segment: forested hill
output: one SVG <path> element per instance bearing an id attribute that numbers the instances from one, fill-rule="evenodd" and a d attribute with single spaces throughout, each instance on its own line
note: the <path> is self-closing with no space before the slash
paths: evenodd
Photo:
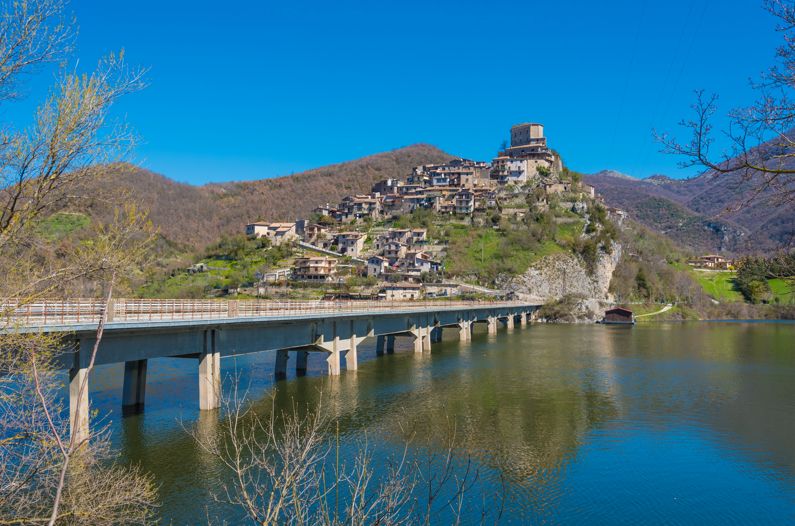
<path id="1" fill-rule="evenodd" d="M 351 161 L 310 170 L 282 177 L 252 181 L 194 186 L 176 182 L 166 177 L 132 165 L 122 164 L 109 167 L 105 175 L 91 182 L 82 192 L 91 199 L 89 204 L 80 207 L 80 211 L 88 211 L 103 218 L 112 214 L 109 203 L 120 199 L 135 203 L 150 213 L 150 217 L 165 238 L 176 243 L 200 246 L 216 241 L 221 234 L 240 233 L 246 223 L 255 220 L 293 220 L 308 216 L 312 209 L 327 202 L 336 203 L 346 195 L 368 192 L 374 182 L 388 178 L 405 178 L 416 165 L 448 161 L 452 156 L 431 145 L 417 144 Z"/>
<path id="2" fill-rule="evenodd" d="M 764 192 L 750 205 L 734 210 L 750 192 L 750 184 L 738 173 L 716 175 L 707 173 L 691 179 L 679 180 L 657 175 L 644 179 L 637 179 L 613 172 L 604 171 L 585 177 L 586 181 L 595 187 L 609 205 L 624 209 L 635 219 L 649 227 L 670 237 L 682 244 L 699 251 L 722 251 L 736 254 L 757 253 L 791 247 L 795 238 L 795 206 L 791 203 L 777 203 L 774 191 Z"/>

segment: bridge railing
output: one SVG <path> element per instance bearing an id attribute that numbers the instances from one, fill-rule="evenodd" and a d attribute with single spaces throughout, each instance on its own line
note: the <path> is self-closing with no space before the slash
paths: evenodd
<path id="1" fill-rule="evenodd" d="M 398 310 L 435 310 L 452 307 L 501 306 L 514 306 L 524 303 L 513 301 L 485 301 L 481 300 L 459 301 L 440 300 L 424 301 L 325 300 L 303 301 L 227 300 L 165 299 L 113 299 L 108 309 L 108 320 L 112 322 L 162 320 L 209 320 L 213 319 L 324 314 L 371 312 L 386 312 Z M 49 300 L 20 304 L 12 300 L 0 300 L 0 311 L 5 317 L 0 324 L 32 326 L 82 324 L 98 323 L 105 307 L 104 301 L 93 299 L 71 299 L 67 300 Z"/>

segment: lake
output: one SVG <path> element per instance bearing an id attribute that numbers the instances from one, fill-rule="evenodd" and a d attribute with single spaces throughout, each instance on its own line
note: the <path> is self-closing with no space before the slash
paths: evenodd
<path id="1" fill-rule="evenodd" d="M 340 446 L 341 457 L 349 462 L 366 441 L 378 467 L 401 452 L 408 441 L 412 458 L 437 458 L 453 443 L 453 474 L 471 476 L 463 513 L 464 524 L 478 522 L 484 509 L 502 524 L 795 524 L 795 323 L 696 322 L 644 324 L 633 327 L 586 325 L 538 325 L 490 336 L 478 325 L 472 342 L 460 343 L 454 329 L 426 355 L 414 355 L 400 337 L 395 354 L 376 358 L 373 344 L 361 346 L 359 371 L 326 378 L 322 354 L 311 353 L 308 376 L 273 383 L 274 352 L 221 361 L 224 375 L 238 374 L 258 412 L 321 406 L 340 427 L 329 439 Z M 217 432 L 217 413 L 199 415 L 197 365 L 194 360 L 150 359 L 145 413 L 121 418 L 121 366 L 99 367 L 92 382 L 92 406 L 105 415 L 122 460 L 141 464 L 160 484 L 161 512 L 166 523 L 193 524 L 217 516 L 235 524 L 242 516 L 240 511 L 209 498 L 230 476 L 213 457 L 198 449 L 185 429 L 196 425 L 205 433 Z M 434 514 L 434 523 L 445 524 L 450 520 L 449 508 Z"/>

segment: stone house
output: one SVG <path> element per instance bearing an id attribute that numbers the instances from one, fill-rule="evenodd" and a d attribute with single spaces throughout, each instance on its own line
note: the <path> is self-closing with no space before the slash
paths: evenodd
<path id="1" fill-rule="evenodd" d="M 378 296 L 388 301 L 400 301 L 417 300 L 422 297 L 423 287 L 421 284 L 409 283 L 397 283 L 387 285 L 381 289 Z"/>
<path id="2" fill-rule="evenodd" d="M 330 281 L 337 274 L 337 259 L 326 257 L 303 257 L 295 260 L 292 275 L 293 279 L 309 281 Z"/>
<path id="3" fill-rule="evenodd" d="M 269 239 L 274 246 L 278 246 L 285 242 L 293 241 L 299 238 L 297 231 L 296 223 L 276 223 L 257 222 L 246 225 L 246 235 L 250 236 L 254 236 L 258 238 L 265 237 Z"/>
<path id="4" fill-rule="evenodd" d="M 543 185 L 544 190 L 547 195 L 557 194 L 569 192 L 571 189 L 571 183 L 567 182 L 550 182 Z"/>
<path id="5" fill-rule="evenodd" d="M 698 268 L 714 270 L 729 270 L 734 268 L 732 260 L 716 254 L 711 254 L 688 260 L 688 265 Z"/>
<path id="6" fill-rule="evenodd" d="M 336 239 L 338 250 L 341 254 L 351 257 L 358 257 L 363 249 L 367 235 L 359 232 L 344 232 L 337 234 Z"/>
<path id="7" fill-rule="evenodd" d="M 368 258 L 366 266 L 366 272 L 367 276 L 379 277 L 388 272 L 389 268 L 389 261 L 384 257 L 375 255 Z"/>
<path id="8" fill-rule="evenodd" d="M 389 241 L 384 247 L 383 252 L 383 256 L 393 264 L 406 255 L 407 249 L 407 244 L 396 241 Z"/>

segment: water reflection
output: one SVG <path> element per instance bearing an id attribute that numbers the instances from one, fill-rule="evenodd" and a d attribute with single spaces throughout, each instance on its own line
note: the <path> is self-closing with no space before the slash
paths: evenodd
<path id="1" fill-rule="evenodd" d="M 337 419 L 343 443 L 352 444 L 365 436 L 381 456 L 399 451 L 409 439 L 416 454 L 443 449 L 453 433 L 458 456 L 475 458 L 482 475 L 478 490 L 490 490 L 507 480 L 507 520 L 539 522 L 613 522 L 618 518 L 648 521 L 681 513 L 710 510 L 712 520 L 777 519 L 780 523 L 791 517 L 795 495 L 795 351 L 795 326 L 783 324 L 701 324 L 624 327 L 533 326 L 492 336 L 477 330 L 471 342 L 459 343 L 454 330 L 428 354 L 415 355 L 406 341 L 398 340 L 397 353 L 376 358 L 370 341 L 360 347 L 359 371 L 331 379 L 323 375 L 322 355 L 310 353 L 308 376 L 272 384 L 273 357 L 266 354 L 222 362 L 225 374 L 238 369 L 259 414 L 320 406 Z M 199 414 L 195 398 L 195 364 L 168 360 L 151 364 L 146 413 L 114 421 L 114 437 L 126 457 L 154 473 L 161 485 L 164 515 L 181 524 L 203 519 L 206 510 L 195 506 L 223 481 L 223 470 L 195 446 L 178 421 L 184 419 L 200 433 L 217 434 L 217 414 Z M 108 379 L 92 397 L 101 408 L 118 411 L 120 387 Z M 731 497 L 739 491 L 754 494 L 753 508 Z M 696 494 L 699 502 L 684 505 Z"/>

